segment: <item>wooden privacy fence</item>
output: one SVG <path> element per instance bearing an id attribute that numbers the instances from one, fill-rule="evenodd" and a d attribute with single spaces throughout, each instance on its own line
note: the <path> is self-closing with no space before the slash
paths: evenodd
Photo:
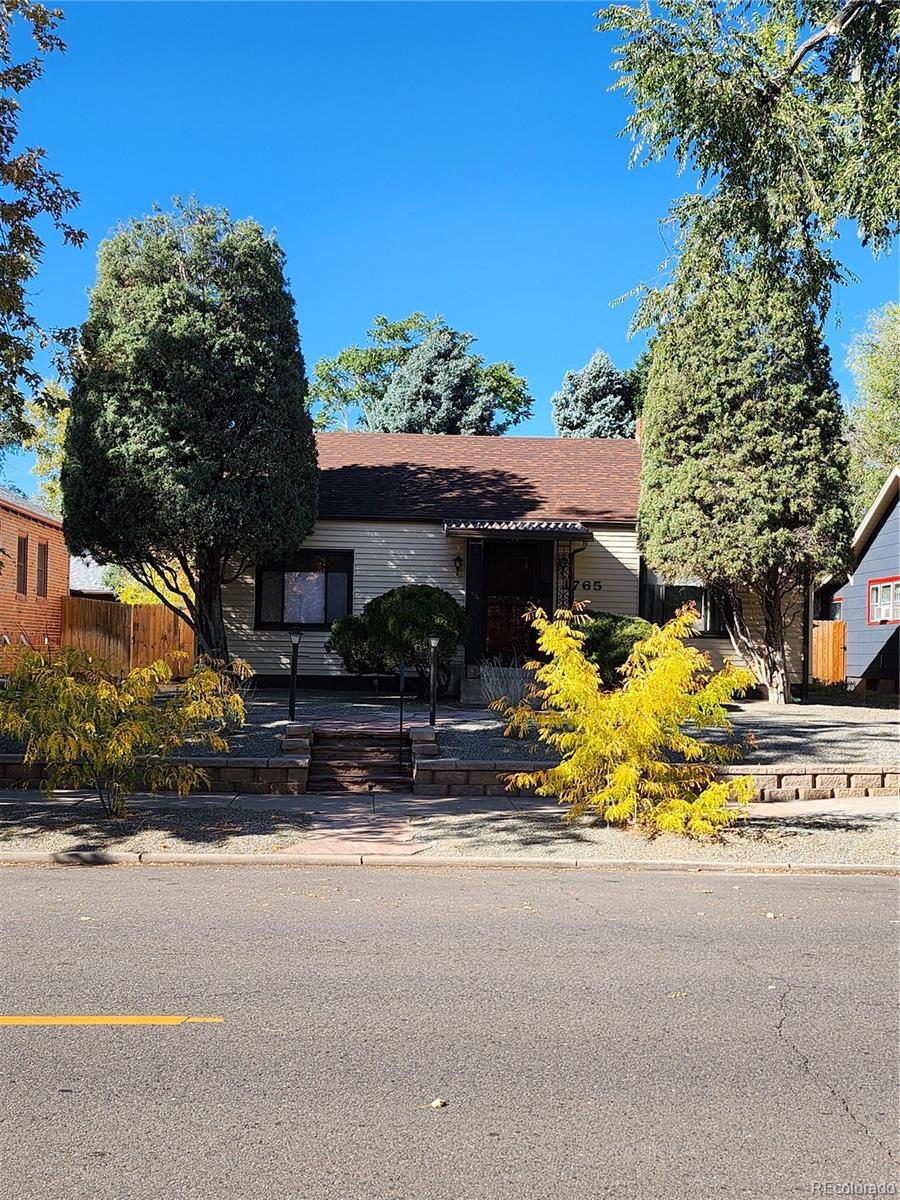
<path id="1" fill-rule="evenodd" d="M 825 684 L 843 684 L 846 680 L 846 623 L 842 621 L 817 620 L 813 622 L 812 655 L 812 677 Z"/>
<path id="2" fill-rule="evenodd" d="M 195 644 L 193 631 L 181 618 L 163 605 L 132 605 L 65 595 L 62 600 L 61 645 L 76 647 L 105 660 L 118 669 L 125 670 L 147 666 L 174 651 L 183 651 L 189 657 L 171 662 L 175 675 L 182 676 L 187 673 L 195 659 Z"/>

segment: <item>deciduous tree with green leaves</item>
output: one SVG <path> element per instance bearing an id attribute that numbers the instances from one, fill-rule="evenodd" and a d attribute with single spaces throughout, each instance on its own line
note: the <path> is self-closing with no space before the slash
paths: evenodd
<path id="1" fill-rule="evenodd" d="M 749 6 L 741 0 L 715 0 L 699 6 L 691 0 L 663 0 L 652 5 L 609 4 L 598 13 L 600 30 L 616 34 L 615 84 L 633 104 L 626 128 L 634 143 L 632 161 L 645 162 L 673 154 L 679 167 L 696 173 L 698 189 L 675 205 L 674 216 L 680 228 L 694 227 L 708 244 L 750 237 L 771 250 L 781 249 L 767 260 L 776 279 L 786 263 L 802 274 L 813 298 L 827 303 L 827 291 L 838 270 L 823 240 L 832 236 L 841 217 L 855 221 L 862 238 L 877 250 L 888 247 L 896 233 L 900 214 L 900 145 L 895 124 L 900 101 L 900 6 L 890 0 L 780 0 Z"/>
<path id="2" fill-rule="evenodd" d="M 51 337 L 40 328 L 32 309 L 30 291 L 42 259 L 44 244 L 41 228 L 48 221 L 68 244 L 82 246 L 86 234 L 69 223 L 66 216 L 78 203 L 78 194 L 62 184 L 60 176 L 48 167 L 44 148 L 18 146 L 22 96 L 43 74 L 45 57 L 64 52 L 65 46 L 57 31 L 63 18 L 62 11 L 24 0 L 1 0 L 0 5 L 0 233 L 0 448 L 19 442 L 31 431 L 25 408 L 27 395 L 41 391 L 41 377 L 34 364 L 35 351 Z M 14 46 L 18 34 L 32 37 L 37 52 L 22 60 Z"/>
<path id="3" fill-rule="evenodd" d="M 255 557 L 282 558 L 300 546 L 314 523 L 317 497 L 317 464 L 304 369 L 292 299 L 284 275 L 284 255 L 276 240 L 252 220 L 232 221 L 225 211 L 191 202 L 129 222 L 100 246 L 97 280 L 73 364 L 73 381 L 62 474 L 64 528 L 71 551 L 122 566 L 173 610 L 185 609 L 202 653 L 227 658 L 221 589 Z"/>
<path id="4" fill-rule="evenodd" d="M 566 373 L 560 389 L 551 399 L 553 418 L 558 436 L 565 437 L 629 438 L 633 436 L 635 427 L 633 391 L 627 374 L 618 370 L 604 351 L 598 348 L 584 368 Z"/>
<path id="5" fill-rule="evenodd" d="M 517 375 L 512 362 L 487 363 L 470 349 L 475 339 L 472 334 L 452 330 L 441 316 L 430 318 L 418 311 L 397 322 L 377 315 L 368 334 L 370 344 L 350 346 L 333 357 L 318 360 L 310 396 L 316 407 L 316 423 L 319 428 L 361 429 L 376 432 L 502 432 L 529 416 L 532 401 L 526 380 Z M 389 386 L 414 354 L 414 364 L 399 377 L 397 388 L 388 399 Z M 468 419 L 460 406 L 468 402 L 476 414 Z"/>
<path id="6" fill-rule="evenodd" d="M 322 357 L 315 365 L 310 397 L 315 407 L 315 420 L 318 428 L 351 430 L 356 426 L 366 429 L 370 411 L 382 398 L 392 374 L 429 333 L 447 326 L 441 317 L 429 318 L 419 311 L 395 322 L 382 315 L 376 315 L 368 332 L 368 344 L 349 346 L 332 357 Z"/>
<path id="7" fill-rule="evenodd" d="M 849 359 L 856 386 L 856 404 L 851 413 L 851 476 L 854 492 L 853 512 L 857 521 L 863 517 L 875 499 L 890 471 L 900 464 L 900 304 L 890 303 L 871 315 L 865 329 L 853 339 Z"/>
<path id="8" fill-rule="evenodd" d="M 42 223 L 47 220 L 69 245 L 82 246 L 86 235 L 65 219 L 78 202 L 78 193 L 61 184 L 60 176 L 47 167 L 46 151 L 37 146 L 17 146 L 22 94 L 43 75 L 44 59 L 51 54 L 61 54 L 66 47 L 57 31 L 62 19 L 61 10 L 22 0 L 1 0 L 0 5 L 0 267 L 0 437 L 6 445 L 19 441 L 30 431 L 25 412 L 26 393 L 41 390 L 41 377 L 34 366 L 35 351 L 48 340 L 31 309 L 30 289 L 43 257 Z M 19 31 L 32 37 L 37 52 L 28 59 L 20 59 L 14 47 Z"/>

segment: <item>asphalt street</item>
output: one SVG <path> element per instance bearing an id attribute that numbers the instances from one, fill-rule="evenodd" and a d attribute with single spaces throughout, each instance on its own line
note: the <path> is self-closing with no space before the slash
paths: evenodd
<path id="1" fill-rule="evenodd" d="M 0 1026 L 0 1197 L 18 1200 L 208 1200 L 401 1198 L 405 1200 L 787 1197 L 852 1194 L 847 1185 L 897 1185 L 898 881 L 882 877 L 792 877 L 431 868 L 9 868 L 0 870 L 0 1015 L 177 1015 L 222 1017 L 214 1024 Z"/>

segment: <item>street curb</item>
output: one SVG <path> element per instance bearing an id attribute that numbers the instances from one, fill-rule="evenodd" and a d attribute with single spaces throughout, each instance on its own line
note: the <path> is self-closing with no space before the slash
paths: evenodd
<path id="1" fill-rule="evenodd" d="M 681 860 L 614 860 L 557 858 L 545 856 L 423 856 L 336 854 L 283 854 L 226 853 L 184 854 L 155 852 L 135 853 L 96 850 L 66 852 L 0 851 L 0 866 L 27 865 L 86 866 L 160 865 L 203 866 L 227 865 L 319 867 L 325 866 L 479 868 L 507 869 L 548 868 L 568 870 L 676 872 L 685 873 L 869 875 L 900 876 L 900 866 L 889 864 L 782 863 L 762 862 L 757 863 Z"/>

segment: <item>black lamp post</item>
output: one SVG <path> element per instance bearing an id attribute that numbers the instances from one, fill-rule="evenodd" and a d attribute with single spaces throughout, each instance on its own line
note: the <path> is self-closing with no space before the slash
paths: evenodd
<path id="1" fill-rule="evenodd" d="M 436 724 L 437 686 L 437 655 L 440 639 L 438 635 L 432 634 L 429 638 L 429 643 L 431 650 L 430 673 L 430 724 L 433 729 Z"/>
<path id="2" fill-rule="evenodd" d="M 289 700 L 289 720 L 294 722 L 296 705 L 296 689 L 299 647 L 302 634 L 298 629 L 290 632 L 291 648 L 291 666 Z"/>

